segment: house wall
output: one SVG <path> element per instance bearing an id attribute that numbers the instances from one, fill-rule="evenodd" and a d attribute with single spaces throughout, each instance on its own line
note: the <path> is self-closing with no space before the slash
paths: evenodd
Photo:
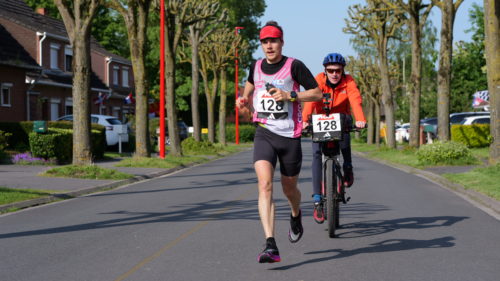
<path id="1" fill-rule="evenodd" d="M 13 85 L 10 89 L 10 106 L 2 106 L 0 102 L 0 121 L 6 121 L 10 122 L 21 121 L 26 120 L 26 92 L 27 88 L 24 80 L 25 74 L 25 70 L 18 68 L 10 66 L 4 66 L 0 65 L 0 73 L 3 73 L 0 76 L 0 84 L 5 83 L 9 83 Z"/>

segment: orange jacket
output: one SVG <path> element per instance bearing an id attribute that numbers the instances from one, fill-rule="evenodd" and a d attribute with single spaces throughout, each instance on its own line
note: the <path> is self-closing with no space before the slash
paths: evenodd
<path id="1" fill-rule="evenodd" d="M 326 83 L 327 79 L 327 75 L 323 72 L 318 74 L 315 78 L 322 93 L 331 93 L 334 103 L 329 105 L 332 109 L 331 113 L 340 113 L 351 114 L 351 107 L 356 121 L 366 121 L 362 108 L 362 97 L 353 78 L 347 74 L 342 79 L 340 84 L 334 89 L 330 88 Z M 310 115 L 314 113 L 318 114 L 325 113 L 323 109 L 323 100 L 319 101 L 311 102 L 305 102 L 303 112 L 302 110 L 303 121 L 307 122 Z"/>

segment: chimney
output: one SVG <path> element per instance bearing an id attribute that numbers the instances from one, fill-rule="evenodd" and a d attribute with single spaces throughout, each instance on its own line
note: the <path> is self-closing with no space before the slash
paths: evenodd
<path id="1" fill-rule="evenodd" d="M 41 7 L 40 9 L 40 7 L 36 9 L 36 13 L 40 14 L 41 15 L 46 15 L 48 14 L 48 10 L 45 8 Z"/>

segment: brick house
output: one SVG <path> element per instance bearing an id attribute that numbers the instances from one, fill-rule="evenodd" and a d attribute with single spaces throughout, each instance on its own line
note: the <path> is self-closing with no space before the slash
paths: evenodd
<path id="1" fill-rule="evenodd" d="M 0 71 L 1 100 L 0 105 L 0 121 L 47 120 L 54 120 L 62 116 L 73 112 L 72 95 L 72 51 L 63 21 L 45 16 L 45 9 L 39 9 L 35 13 L 23 0 L 0 0 Z M 96 114 L 113 115 L 124 121 L 126 114 L 133 110 L 133 105 L 126 105 L 124 101 L 127 95 L 133 91 L 134 87 L 131 63 L 126 59 L 105 50 L 99 43 L 92 39 L 91 46 L 91 61 L 92 65 L 91 80 L 91 113 Z"/>

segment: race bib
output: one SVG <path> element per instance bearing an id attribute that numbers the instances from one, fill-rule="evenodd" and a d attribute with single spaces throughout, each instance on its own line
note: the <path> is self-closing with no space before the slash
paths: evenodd
<path id="1" fill-rule="evenodd" d="M 313 141 L 319 142 L 323 141 L 336 140 L 340 140 L 342 137 L 342 123 L 340 114 L 335 113 L 330 115 L 318 114 L 312 115 Z"/>
<path id="2" fill-rule="evenodd" d="M 271 94 L 269 94 L 266 90 L 262 90 L 257 93 L 257 104 L 253 104 L 257 112 L 258 118 L 273 119 L 287 119 L 288 115 L 288 102 L 279 101 L 279 102 L 274 99 Z"/>

